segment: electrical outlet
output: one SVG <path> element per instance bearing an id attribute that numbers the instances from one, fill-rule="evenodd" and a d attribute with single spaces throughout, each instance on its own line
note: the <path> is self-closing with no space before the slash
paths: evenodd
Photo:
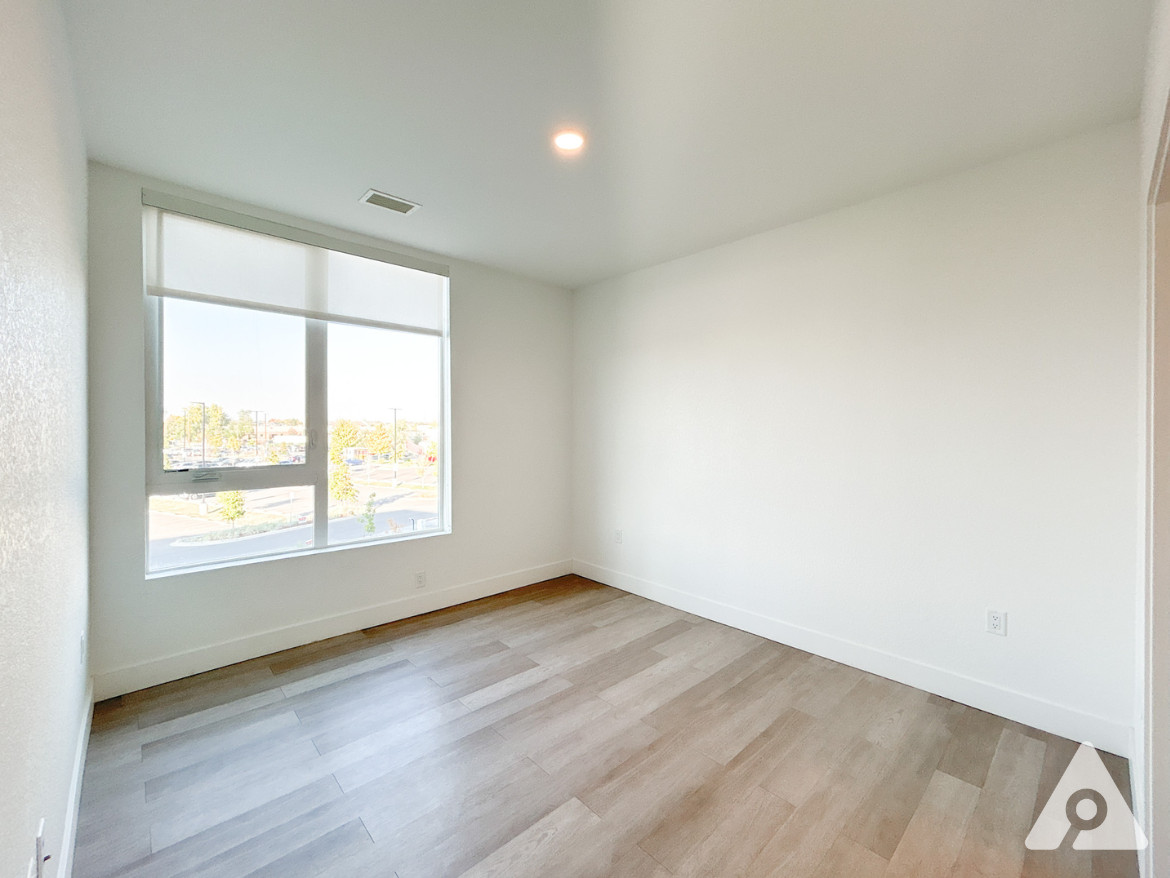
<path id="1" fill-rule="evenodd" d="M 620 529 L 616 529 L 614 533 L 614 537 L 615 543 L 619 544 L 623 544 L 623 531 Z"/>
<path id="2" fill-rule="evenodd" d="M 987 615 L 987 622 L 986 629 L 988 633 L 994 634 L 1000 636 L 1007 636 L 1007 613 L 1003 611 L 993 610 L 988 610 Z"/>
<path id="3" fill-rule="evenodd" d="M 419 571 L 414 574 L 414 584 L 416 589 L 423 589 L 427 587 L 427 575 L 425 571 Z"/>

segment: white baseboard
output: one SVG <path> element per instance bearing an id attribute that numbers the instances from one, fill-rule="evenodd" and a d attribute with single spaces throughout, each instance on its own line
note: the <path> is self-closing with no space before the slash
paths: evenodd
<path id="1" fill-rule="evenodd" d="M 1129 758 L 1133 746 L 1133 732 L 1130 726 L 980 680 L 810 629 L 784 622 L 778 619 L 579 560 L 574 560 L 571 567 L 574 573 L 681 610 L 834 660 L 871 673 L 1076 741 L 1091 741 L 1097 748 Z"/>
<path id="2" fill-rule="evenodd" d="M 1140 720 L 1136 727 L 1141 728 L 1141 733 L 1136 734 L 1128 764 L 1133 814 L 1149 838 L 1152 834 L 1146 799 L 1148 773 L 1146 764 L 1147 750 L 1145 745 L 1144 722 Z M 1150 873 L 1150 861 L 1151 845 L 1137 852 L 1139 878 L 1146 878 Z"/>
<path id="3" fill-rule="evenodd" d="M 94 687 L 96 700 L 101 700 L 312 642 L 463 603 L 568 574 L 571 570 L 571 562 L 566 560 L 442 589 L 403 596 L 384 603 L 226 641 L 95 674 Z"/>
<path id="4" fill-rule="evenodd" d="M 84 702 L 85 706 L 76 744 L 73 769 L 68 802 L 69 810 L 65 818 L 60 857 L 56 867 L 57 878 L 71 878 L 85 763 L 92 722 L 94 698 L 94 683 L 91 677 L 88 683 Z"/>

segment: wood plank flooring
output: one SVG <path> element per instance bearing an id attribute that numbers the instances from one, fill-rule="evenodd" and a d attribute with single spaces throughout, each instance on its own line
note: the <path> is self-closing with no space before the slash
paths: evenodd
<path id="1" fill-rule="evenodd" d="M 211 876 L 383 876 L 399 878 L 454 876 L 665 878 L 680 876 L 819 878 L 906 878 L 910 876 L 1111 878 L 1138 875 L 1133 853 L 1026 852 L 1022 841 L 1077 747 L 1073 742 L 576 577 L 565 577 L 487 599 L 276 654 L 101 703 L 96 708 L 84 782 L 74 872 L 77 878 Z M 1106 763 L 1128 796 L 1127 763 L 1107 756 Z"/>

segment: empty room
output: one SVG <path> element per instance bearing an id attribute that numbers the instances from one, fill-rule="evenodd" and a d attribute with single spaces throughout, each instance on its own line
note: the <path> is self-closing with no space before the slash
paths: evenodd
<path id="1" fill-rule="evenodd" d="M 233 876 L 420 878 L 732 878 L 1170 878 L 1170 179 L 1170 1 L 1151 0 L 934 3 L 923 0 L 625 0 L 343 0 L 1 0 L 0 26 L 0 877 Z"/>

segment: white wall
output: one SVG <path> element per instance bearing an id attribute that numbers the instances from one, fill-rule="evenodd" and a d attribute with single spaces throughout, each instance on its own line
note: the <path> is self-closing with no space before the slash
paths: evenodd
<path id="1" fill-rule="evenodd" d="M 575 297 L 575 409 L 574 554 L 579 572 L 1046 729 L 1126 754 L 1133 746 L 1136 591 L 1141 577 L 1144 364 L 1137 125 L 1125 123 L 588 288 Z M 1008 638 L 983 631 L 988 608 L 1009 611 Z"/>
<path id="2" fill-rule="evenodd" d="M 1170 654 L 1170 590 L 1167 577 L 1170 570 L 1170 202 L 1159 205 L 1153 215 L 1155 221 L 1154 258 L 1151 275 L 1150 328 L 1150 420 L 1151 424 L 1150 465 L 1150 560 L 1145 621 L 1148 626 L 1144 654 L 1151 662 L 1141 682 L 1150 684 L 1144 693 L 1144 737 L 1140 760 L 1135 760 L 1135 773 L 1143 785 L 1143 823 L 1152 842 L 1146 875 L 1170 875 L 1170 827 L 1165 809 L 1154 809 L 1151 803 L 1165 800 L 1170 779 L 1170 747 L 1166 747 L 1166 731 L 1170 726 L 1170 671 L 1166 664 Z"/>
<path id="3" fill-rule="evenodd" d="M 1154 200 L 1170 201 L 1164 177 L 1164 136 L 1170 92 L 1170 0 L 1155 0 L 1140 119 L 1142 164 L 1141 175 L 1143 202 L 1148 202 L 1146 239 L 1151 248 L 1147 257 L 1149 418 L 1148 472 L 1149 476 L 1148 566 L 1142 605 L 1139 609 L 1139 727 L 1144 731 L 1134 756 L 1135 802 L 1151 843 L 1142 862 L 1144 876 L 1170 875 L 1170 824 L 1166 803 L 1170 796 L 1170 749 L 1165 740 L 1170 724 L 1170 497 L 1170 208 L 1164 203 L 1154 211 Z"/>
<path id="4" fill-rule="evenodd" d="M 1154 0 L 1153 7 L 1140 114 L 1141 140 L 1141 183 L 1143 187 L 1143 195 L 1160 169 L 1154 168 L 1158 158 L 1159 141 L 1162 135 L 1167 102 L 1170 97 L 1170 0 Z"/>
<path id="5" fill-rule="evenodd" d="M 451 266 L 453 535 L 376 545 L 148 580 L 145 576 L 145 448 L 144 355 L 140 191 L 143 185 L 184 193 L 177 188 L 97 164 L 90 165 L 91 368 L 93 662 L 96 695 L 101 698 L 283 648 L 471 599 L 567 572 L 569 556 L 570 384 L 570 293 L 481 266 L 420 254 Z M 430 587 L 416 592 L 411 575 L 425 569 Z M 280 219 L 269 212 L 245 209 L 247 213 Z M 340 235 L 310 222 L 301 226 Z"/>
<path id="6" fill-rule="evenodd" d="M 50 876 L 56 874 L 67 854 L 75 804 L 74 778 L 89 707 L 86 670 L 80 641 L 87 624 L 85 290 L 85 157 L 69 71 L 64 63 L 63 27 L 56 4 L 47 0 L 5 0 L 0 5 L 0 210 L 0 556 L 0 821 L 0 876 L 24 876 L 33 854 L 37 823 L 45 817 Z"/>

